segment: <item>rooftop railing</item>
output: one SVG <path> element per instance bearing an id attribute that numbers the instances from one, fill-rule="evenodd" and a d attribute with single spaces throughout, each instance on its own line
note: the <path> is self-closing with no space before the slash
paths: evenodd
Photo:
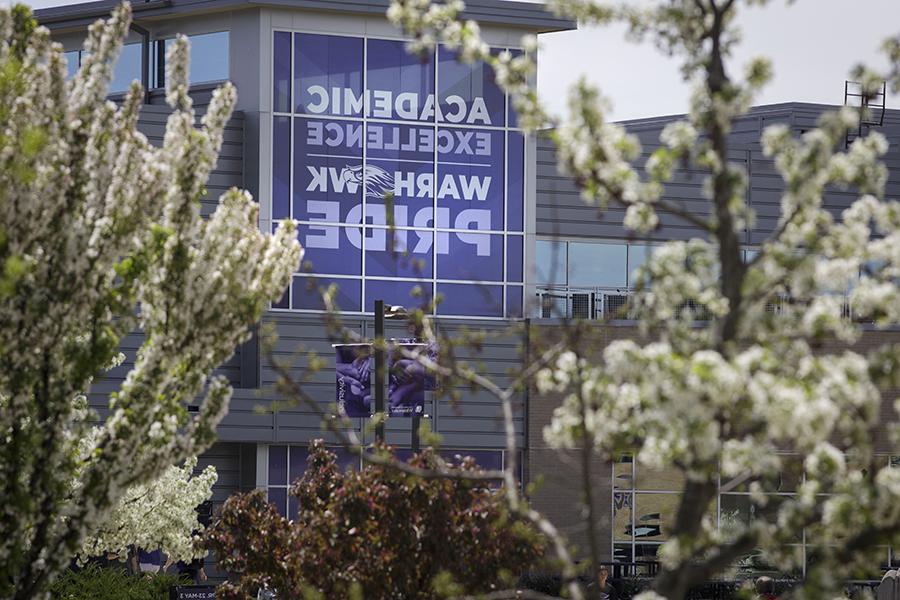
<path id="1" fill-rule="evenodd" d="M 600 320 L 632 320 L 636 318 L 633 299 L 636 293 L 633 288 L 579 287 L 544 285 L 537 287 L 536 296 L 537 301 L 532 313 L 532 317 L 543 318 Z M 784 295 L 766 304 L 766 311 L 775 314 L 784 314 L 792 308 L 802 308 L 810 303 Z M 862 323 L 871 321 L 853 314 L 848 294 L 839 294 L 841 298 L 841 313 L 843 318 Z M 689 300 L 684 306 L 693 312 L 697 321 L 710 321 L 711 315 L 703 305 Z"/>

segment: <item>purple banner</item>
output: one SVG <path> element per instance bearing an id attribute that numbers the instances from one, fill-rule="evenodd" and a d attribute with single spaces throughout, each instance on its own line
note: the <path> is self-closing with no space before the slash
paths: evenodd
<path id="1" fill-rule="evenodd" d="M 396 292 L 404 297 L 417 285 L 427 293 L 475 290 L 470 286 L 453 287 L 447 281 L 487 283 L 489 309 L 484 306 L 485 293 L 445 302 L 441 314 L 502 317 L 508 304 L 505 285 L 523 283 L 523 238 L 508 233 L 523 234 L 525 218 L 525 137 L 510 128 L 516 121 L 489 65 L 459 63 L 456 52 L 442 46 L 424 58 L 408 54 L 405 41 L 334 35 L 276 32 L 273 41 L 272 220 L 292 218 L 301 222 L 298 235 L 307 252 L 301 272 L 316 274 L 322 282 L 337 284 L 341 311 L 367 312 L 388 280 L 396 279 Z M 291 294 L 274 305 L 279 308 L 318 310 L 321 303 L 298 276 Z M 514 293 L 512 307 L 521 305 Z"/>
<path id="2" fill-rule="evenodd" d="M 371 381 L 370 376 L 374 368 L 374 360 L 371 344 L 334 344 L 336 356 L 336 400 L 341 414 L 348 417 L 370 417 L 373 401 Z"/>
<path id="3" fill-rule="evenodd" d="M 388 416 L 421 416 L 424 412 L 424 408 L 426 384 L 426 369 L 414 359 L 405 357 L 402 352 L 407 351 L 425 350 L 425 344 L 417 343 L 396 343 L 392 346 L 389 356 L 388 373 Z"/>

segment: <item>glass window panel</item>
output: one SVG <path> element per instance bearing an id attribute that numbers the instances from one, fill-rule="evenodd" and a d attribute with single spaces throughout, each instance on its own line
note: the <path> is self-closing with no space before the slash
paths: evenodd
<path id="1" fill-rule="evenodd" d="M 394 456 L 398 461 L 407 462 L 412 458 L 414 454 L 411 449 L 399 448 L 394 448 Z"/>
<path id="2" fill-rule="evenodd" d="M 359 457 L 342 447 L 331 447 L 327 449 L 335 455 L 335 460 L 338 467 L 341 471 L 345 471 L 348 469 L 358 470 L 360 461 Z"/>
<path id="3" fill-rule="evenodd" d="M 491 230 L 502 230 L 504 225 L 504 132 L 484 130 L 443 128 L 438 128 L 436 142 L 438 163 L 437 168 L 436 193 L 438 206 L 449 208 L 451 227 L 456 229 Z"/>
<path id="4" fill-rule="evenodd" d="M 638 493 L 635 497 L 635 515 L 634 534 L 635 540 L 641 541 L 646 540 L 655 540 L 662 541 L 668 539 L 671 534 L 681 499 L 681 494 L 667 494 L 663 493 L 653 494 L 646 493 L 642 494 Z"/>
<path id="5" fill-rule="evenodd" d="M 739 534 L 752 520 L 758 516 L 758 509 L 751 501 L 749 495 L 721 494 L 720 501 L 719 528 L 727 537 L 732 538 Z"/>
<path id="6" fill-rule="evenodd" d="M 631 456 L 622 456 L 613 466 L 613 485 L 615 489 L 633 489 L 634 484 L 633 469 L 633 461 Z"/>
<path id="7" fill-rule="evenodd" d="M 76 50 L 74 51 L 65 52 L 64 56 L 66 60 L 67 70 L 67 79 L 73 78 L 79 67 L 79 56 L 80 52 Z"/>
<path id="8" fill-rule="evenodd" d="M 431 245 L 432 232 L 400 229 L 366 228 L 366 276 L 414 278 L 416 279 L 433 277 L 433 259 Z M 393 247 L 393 252 L 386 249 Z"/>
<path id="9" fill-rule="evenodd" d="M 784 572 L 763 549 L 754 549 L 737 560 L 726 576 L 738 578 L 757 577 L 766 575 L 778 580 L 786 575 L 792 577 L 800 575 L 800 567 L 792 571 Z M 801 546 L 795 546 L 791 548 L 795 556 L 794 560 L 796 565 L 803 565 L 803 550 Z"/>
<path id="10" fill-rule="evenodd" d="M 615 492 L 613 496 L 613 539 L 619 541 L 631 541 L 633 538 L 632 525 L 632 513 L 634 497 L 633 493 L 619 492 Z"/>
<path id="11" fill-rule="evenodd" d="M 112 78 L 109 84 L 108 93 L 118 93 L 126 91 L 134 80 L 141 81 L 141 63 L 142 55 L 140 42 L 135 44 L 127 44 L 123 46 L 121 53 L 113 68 Z"/>
<path id="12" fill-rule="evenodd" d="M 431 299 L 432 291 L 432 282 L 399 281 L 372 279 L 366 279 L 366 293 L 365 308 L 366 312 L 374 310 L 374 302 L 379 299 L 384 300 L 386 304 L 403 306 L 408 309 L 425 308 Z"/>
<path id="13" fill-rule="evenodd" d="M 291 90 L 291 33 L 279 31 L 274 33 L 274 48 L 273 52 L 274 70 L 273 107 L 275 112 L 290 112 Z"/>
<path id="14" fill-rule="evenodd" d="M 457 61 L 457 52 L 440 45 L 439 50 L 438 92 L 440 108 L 439 121 L 477 125 L 503 126 L 505 121 L 505 101 L 503 92 L 496 84 L 493 70 L 487 63 L 479 62 L 467 64 Z"/>
<path id="15" fill-rule="evenodd" d="M 524 240 L 522 236 L 512 235 L 508 235 L 506 239 L 507 243 L 507 265 L 506 280 L 510 282 L 522 282 L 523 274 L 523 250 Z"/>
<path id="16" fill-rule="evenodd" d="M 362 88 L 363 75 L 363 38 L 309 34 L 295 34 L 294 43 L 295 60 L 294 64 L 296 112 L 317 115 L 335 115 L 361 117 L 364 103 Z"/>
<path id="17" fill-rule="evenodd" d="M 437 293 L 442 295 L 442 300 L 438 308 L 438 313 L 444 315 L 476 316 L 489 317 L 501 317 L 503 313 L 503 307 L 502 286 L 496 285 L 437 283 Z"/>
<path id="18" fill-rule="evenodd" d="M 360 311 L 361 281 L 357 279 L 343 279 L 323 277 L 295 277 L 292 286 L 292 309 L 321 310 L 325 309 L 322 299 L 322 291 L 332 284 L 336 285 L 337 289 L 334 299 L 337 308 L 347 311 Z"/>
<path id="19" fill-rule="evenodd" d="M 802 457 L 795 455 L 789 456 L 782 456 L 782 468 L 776 484 L 775 492 L 795 492 L 802 481 L 804 470 Z"/>
<path id="20" fill-rule="evenodd" d="M 845 454 L 846 465 L 848 470 L 859 470 L 868 475 L 869 465 L 867 459 L 866 461 L 864 456 L 856 452 L 851 451 Z"/>
<path id="21" fill-rule="evenodd" d="M 524 156 L 525 147 L 523 135 L 516 132 L 509 132 L 507 136 L 508 145 L 507 152 L 507 231 L 523 231 L 524 221 L 524 210 L 525 194 L 524 185 L 525 179 Z"/>
<path id="22" fill-rule="evenodd" d="M 644 264 L 652 253 L 653 247 L 648 245 L 642 245 L 630 244 L 628 247 L 628 268 L 627 266 L 628 281 L 627 285 L 633 288 L 636 284 L 635 271 Z"/>
<path id="23" fill-rule="evenodd" d="M 229 79 L 229 31 L 188 36 L 190 44 L 189 77 L 189 84 L 225 80 Z M 175 40 L 171 38 L 164 41 L 166 54 Z M 162 80 L 159 87 L 165 84 Z"/>
<path id="24" fill-rule="evenodd" d="M 362 159 L 363 122 L 296 118 L 294 124 L 294 162 L 293 217 L 300 220 L 312 220 L 336 223 L 360 223 L 362 218 L 361 203 L 364 179 Z"/>
<path id="25" fill-rule="evenodd" d="M 781 456 L 782 469 L 779 473 L 760 479 L 759 482 L 764 492 L 771 493 L 783 493 L 795 491 L 802 480 L 803 474 L 803 462 L 799 456 Z M 750 478 L 745 475 L 739 475 L 730 479 L 723 479 L 721 483 L 722 490 L 728 492 L 749 492 Z"/>
<path id="26" fill-rule="evenodd" d="M 900 455 L 891 455 L 890 458 L 890 466 L 893 468 L 900 468 Z"/>
<path id="27" fill-rule="evenodd" d="M 535 275 L 537 283 L 541 284 L 566 285 L 567 269 L 567 242 L 552 240 L 537 240 L 535 246 Z"/>
<path id="28" fill-rule="evenodd" d="M 307 467 L 307 459 L 309 455 L 308 448 L 304 446 L 290 446 L 289 479 L 290 484 L 292 484 L 298 479 L 302 477 Z"/>
<path id="29" fill-rule="evenodd" d="M 286 485 L 287 481 L 288 465 L 287 461 L 288 457 L 286 446 L 269 446 L 268 453 L 268 481 L 269 485 Z"/>
<path id="30" fill-rule="evenodd" d="M 272 217 L 276 219 L 290 218 L 290 186 L 291 136 L 291 126 L 289 117 L 274 117 L 273 122 L 273 148 Z"/>
<path id="31" fill-rule="evenodd" d="M 448 233 L 438 233 L 437 264 L 437 277 L 443 279 L 451 279 L 475 281 L 501 281 L 503 277 L 503 235 L 493 234 L 450 232 Z"/>
<path id="32" fill-rule="evenodd" d="M 506 311 L 506 316 L 509 318 L 520 318 L 524 316 L 523 305 L 523 288 L 520 286 L 507 286 Z"/>
<path id="33" fill-rule="evenodd" d="M 362 271 L 361 228 L 357 227 L 342 227 L 313 224 L 298 224 L 298 239 L 305 250 L 301 268 L 303 272 L 319 274 L 352 275 L 360 275 Z"/>
<path id="34" fill-rule="evenodd" d="M 365 137 L 368 158 L 386 159 L 401 162 L 433 162 L 436 136 L 436 130 L 434 126 L 429 124 L 411 124 L 383 123 L 368 121 Z"/>
<path id="35" fill-rule="evenodd" d="M 628 563 L 633 562 L 632 555 L 632 544 L 628 543 L 624 544 L 618 543 L 620 544 L 614 544 L 613 553 L 613 562 L 624 562 Z"/>
<path id="36" fill-rule="evenodd" d="M 287 517 L 290 521 L 296 519 L 299 509 L 299 504 L 298 499 L 294 496 L 288 495 L 288 510 Z"/>
<path id="37" fill-rule="evenodd" d="M 638 464 L 636 467 L 636 488 L 642 490 L 654 490 L 679 492 L 683 490 L 685 479 L 682 472 L 674 468 L 662 470 L 653 470 Z"/>
<path id="38" fill-rule="evenodd" d="M 634 548 L 635 562 L 659 563 L 658 552 L 661 544 L 635 544 Z M 634 575 L 638 577 L 653 577 L 656 573 L 650 571 L 650 565 L 645 565 L 637 568 Z"/>
<path id="39" fill-rule="evenodd" d="M 190 83 L 225 80 L 229 78 L 229 31 L 190 36 L 191 49 L 190 56 Z"/>
<path id="40" fill-rule="evenodd" d="M 575 287 L 610 287 L 617 288 L 626 286 L 626 246 L 622 244 L 608 244 L 569 242 L 568 267 L 568 285 Z"/>
<path id="41" fill-rule="evenodd" d="M 282 516 L 287 515 L 287 488 L 268 488 L 268 499 L 277 509 Z"/>
<path id="42" fill-rule="evenodd" d="M 289 289 L 290 291 L 290 285 L 288 285 L 280 299 L 272 304 L 272 308 L 286 309 L 290 309 L 289 299 L 290 301 Z"/>
<path id="43" fill-rule="evenodd" d="M 435 78 L 433 51 L 425 58 L 409 53 L 406 48 L 406 42 L 390 40 L 369 39 L 367 53 L 367 76 L 366 83 L 369 93 L 369 116 L 373 118 L 434 121 L 433 99 Z"/>
<path id="44" fill-rule="evenodd" d="M 755 505 L 751 500 L 750 496 L 745 494 L 722 494 L 720 498 L 720 507 L 719 526 L 724 535 L 728 537 L 733 537 L 737 535 L 752 521 L 759 520 L 773 521 L 777 518 L 773 512 L 775 506 L 762 507 Z M 798 542 L 802 540 L 802 531 L 797 531 L 793 539 Z"/>
<path id="45" fill-rule="evenodd" d="M 386 193 L 393 193 L 394 220 L 395 226 L 409 226 L 419 228 L 429 227 L 433 218 L 433 198 L 434 194 L 433 181 L 433 164 L 430 156 L 427 161 L 407 162 L 367 157 L 365 172 L 366 220 L 368 224 L 387 226 L 385 203 Z"/>

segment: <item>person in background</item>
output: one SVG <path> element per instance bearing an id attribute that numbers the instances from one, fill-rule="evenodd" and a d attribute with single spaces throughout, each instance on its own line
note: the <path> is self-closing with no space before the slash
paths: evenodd
<path id="1" fill-rule="evenodd" d="M 193 560 L 188 563 L 180 561 L 177 564 L 177 571 L 179 575 L 184 575 L 191 579 L 196 585 L 206 581 L 208 578 L 205 572 L 205 559 L 201 557 Z M 192 534 L 197 535 L 202 534 L 203 531 L 210 526 L 212 514 L 212 505 L 211 501 L 205 501 L 197 507 L 198 517 L 198 521 L 202 526 L 204 530 L 195 530 Z"/>
<path id="2" fill-rule="evenodd" d="M 149 572 L 154 573 L 159 572 L 161 566 L 163 565 L 162 554 L 160 550 L 147 551 L 143 549 L 139 549 L 137 556 L 139 572 Z"/>
<path id="3" fill-rule="evenodd" d="M 761 576 L 756 581 L 755 589 L 756 589 L 758 600 L 776 600 L 777 597 L 775 593 L 775 585 L 774 580 L 767 576 Z"/>
<path id="4" fill-rule="evenodd" d="M 589 587 L 589 597 L 593 600 L 619 600 L 620 597 L 618 591 L 609 580 L 609 571 L 608 567 L 601 564 L 597 571 L 597 576 L 596 581 L 591 583 Z"/>

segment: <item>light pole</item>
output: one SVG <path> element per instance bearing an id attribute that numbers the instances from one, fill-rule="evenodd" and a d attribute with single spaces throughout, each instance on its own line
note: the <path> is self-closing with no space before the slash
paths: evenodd
<path id="1" fill-rule="evenodd" d="M 375 314 L 375 353 L 374 357 L 375 363 L 375 412 L 379 417 L 375 432 L 376 442 L 383 443 L 385 438 L 384 415 L 384 389 L 385 385 L 384 374 L 384 301 L 379 299 L 375 301 L 374 316 Z"/>
<path id="2" fill-rule="evenodd" d="M 384 319 L 404 319 L 409 317 L 405 307 L 392 305 L 386 308 L 383 300 L 376 300 L 374 308 L 375 326 L 375 352 L 374 356 L 375 366 L 375 413 L 383 416 L 376 425 L 375 436 L 377 442 L 385 442 L 385 431 L 383 414 L 385 410 L 384 401 L 385 379 L 385 360 Z M 411 447 L 413 453 L 417 453 L 420 449 L 419 428 L 421 416 L 413 411 L 411 422 Z"/>

